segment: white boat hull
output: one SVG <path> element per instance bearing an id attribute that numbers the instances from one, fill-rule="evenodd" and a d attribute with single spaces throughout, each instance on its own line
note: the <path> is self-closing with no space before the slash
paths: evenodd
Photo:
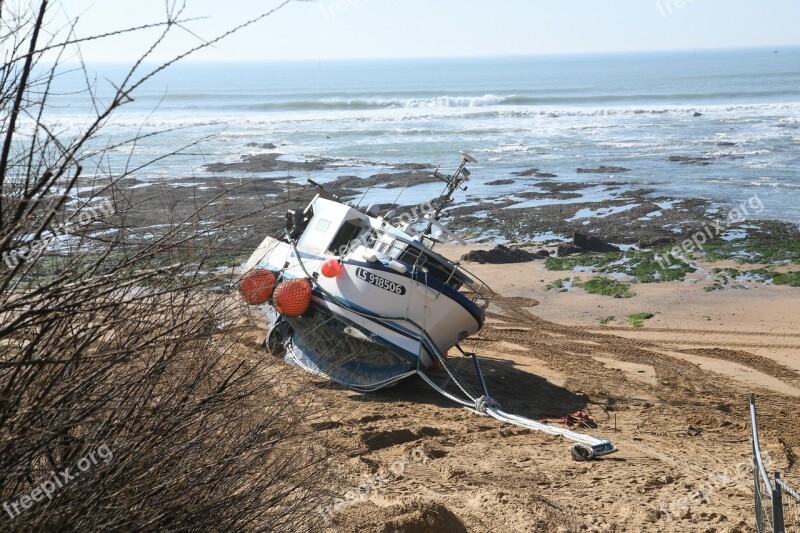
<path id="1" fill-rule="evenodd" d="M 247 265 L 247 270 L 258 268 L 282 272 L 283 279 L 300 278 L 316 275 L 312 304 L 314 308 L 341 319 L 374 337 L 423 368 L 428 368 L 433 364 L 435 357 L 422 341 L 422 329 L 426 332 L 440 353 L 444 354 L 465 338 L 479 331 L 483 324 L 482 311 L 465 297 L 422 272 L 397 272 L 382 262 L 371 262 L 344 259 L 342 273 L 333 279 L 319 275 L 320 266 L 328 257 L 299 252 L 295 253 L 290 244 L 267 237 Z"/>

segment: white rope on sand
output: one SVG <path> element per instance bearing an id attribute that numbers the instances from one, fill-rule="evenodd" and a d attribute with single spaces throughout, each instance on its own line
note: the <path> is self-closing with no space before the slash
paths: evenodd
<path id="1" fill-rule="evenodd" d="M 581 434 L 565 428 L 558 428 L 503 411 L 495 400 L 487 396 L 473 397 L 451 371 L 445 358 L 425 330 L 408 317 L 386 317 L 356 309 L 332 295 L 317 283 L 307 270 L 294 242 L 291 242 L 292 251 L 304 272 L 320 291 L 339 305 L 359 315 L 385 320 L 403 321 L 415 327 L 420 333 L 420 348 L 424 347 L 438 359 L 450 377 L 467 397 L 469 401 L 454 396 L 437 385 L 422 370 L 414 370 L 401 376 L 385 381 L 368 388 L 355 387 L 309 368 L 300 363 L 292 353 L 292 359 L 298 362 L 301 367 L 315 374 L 324 376 L 341 385 L 366 392 L 371 392 L 395 383 L 413 375 L 419 375 L 426 383 L 443 396 L 482 416 L 491 416 L 499 421 L 555 436 L 559 436 L 576 443 L 570 450 L 574 460 L 585 461 L 617 452 L 617 448 L 609 440 Z"/>
<path id="2" fill-rule="evenodd" d="M 416 373 L 436 391 L 449 399 L 482 416 L 490 416 L 500 421 L 535 431 L 543 432 L 550 435 L 562 437 L 576 443 L 579 448 L 573 447 L 571 451 L 575 460 L 587 460 L 616 452 L 617 450 L 609 440 L 581 434 L 568 429 L 555 427 L 503 411 L 494 399 L 484 396 L 476 399 L 471 403 L 458 398 L 437 386 L 429 377 L 422 372 Z"/>

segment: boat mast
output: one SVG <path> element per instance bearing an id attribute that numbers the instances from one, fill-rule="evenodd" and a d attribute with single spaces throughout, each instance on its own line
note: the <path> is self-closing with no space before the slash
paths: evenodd
<path id="1" fill-rule="evenodd" d="M 435 212 L 429 217 L 429 221 L 423 235 L 430 235 L 434 225 L 434 221 L 438 221 L 438 219 L 444 209 L 450 202 L 454 193 L 458 190 L 466 191 L 468 188 L 462 185 L 469 180 L 471 173 L 465 166 L 469 163 L 477 163 L 476 159 L 468 153 L 462 151 L 460 153 L 463 159 L 460 165 L 456 171 L 452 176 L 448 176 L 439 172 L 438 169 L 434 171 L 434 176 L 439 179 L 447 183 L 447 187 L 440 197 L 433 201 L 435 208 Z"/>

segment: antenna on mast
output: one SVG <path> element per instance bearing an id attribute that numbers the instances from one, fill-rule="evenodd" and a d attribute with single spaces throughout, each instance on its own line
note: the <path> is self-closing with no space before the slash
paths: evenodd
<path id="1" fill-rule="evenodd" d="M 441 214 L 444 209 L 450 202 L 454 193 L 458 190 L 466 191 L 468 189 L 463 184 L 469 180 L 471 173 L 465 166 L 469 163 L 478 163 L 477 159 L 467 152 L 461 151 L 462 161 L 458 168 L 453 175 L 449 176 L 444 175 L 437 171 L 434 172 L 435 177 L 439 178 L 447 183 L 445 190 L 439 198 L 434 201 L 436 209 L 434 213 L 428 217 L 429 222 L 423 234 L 430 235 L 435 222 Z"/>
<path id="2" fill-rule="evenodd" d="M 445 159 L 455 143 L 463 131 L 464 127 L 463 124 L 460 129 L 454 136 L 449 145 L 447 149 L 444 153 L 442 159 L 436 167 L 435 172 L 438 172 L 442 165 Z"/>
<path id="3" fill-rule="evenodd" d="M 460 154 L 466 162 L 472 163 L 474 164 L 478 163 L 477 159 L 468 153 L 464 151 L 461 151 Z"/>

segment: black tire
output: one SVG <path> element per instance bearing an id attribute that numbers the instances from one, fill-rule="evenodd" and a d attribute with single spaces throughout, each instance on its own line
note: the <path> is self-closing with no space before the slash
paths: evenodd
<path id="1" fill-rule="evenodd" d="M 289 326 L 286 322 L 277 322 L 269 331 L 264 344 L 266 349 L 273 355 L 277 357 L 284 357 L 286 353 L 285 343 L 291 335 L 291 330 Z"/>
<path id="2" fill-rule="evenodd" d="M 580 462 L 590 461 L 595 458 L 595 454 L 593 449 L 589 446 L 581 444 L 576 444 L 570 448 L 571 453 L 574 460 Z"/>

